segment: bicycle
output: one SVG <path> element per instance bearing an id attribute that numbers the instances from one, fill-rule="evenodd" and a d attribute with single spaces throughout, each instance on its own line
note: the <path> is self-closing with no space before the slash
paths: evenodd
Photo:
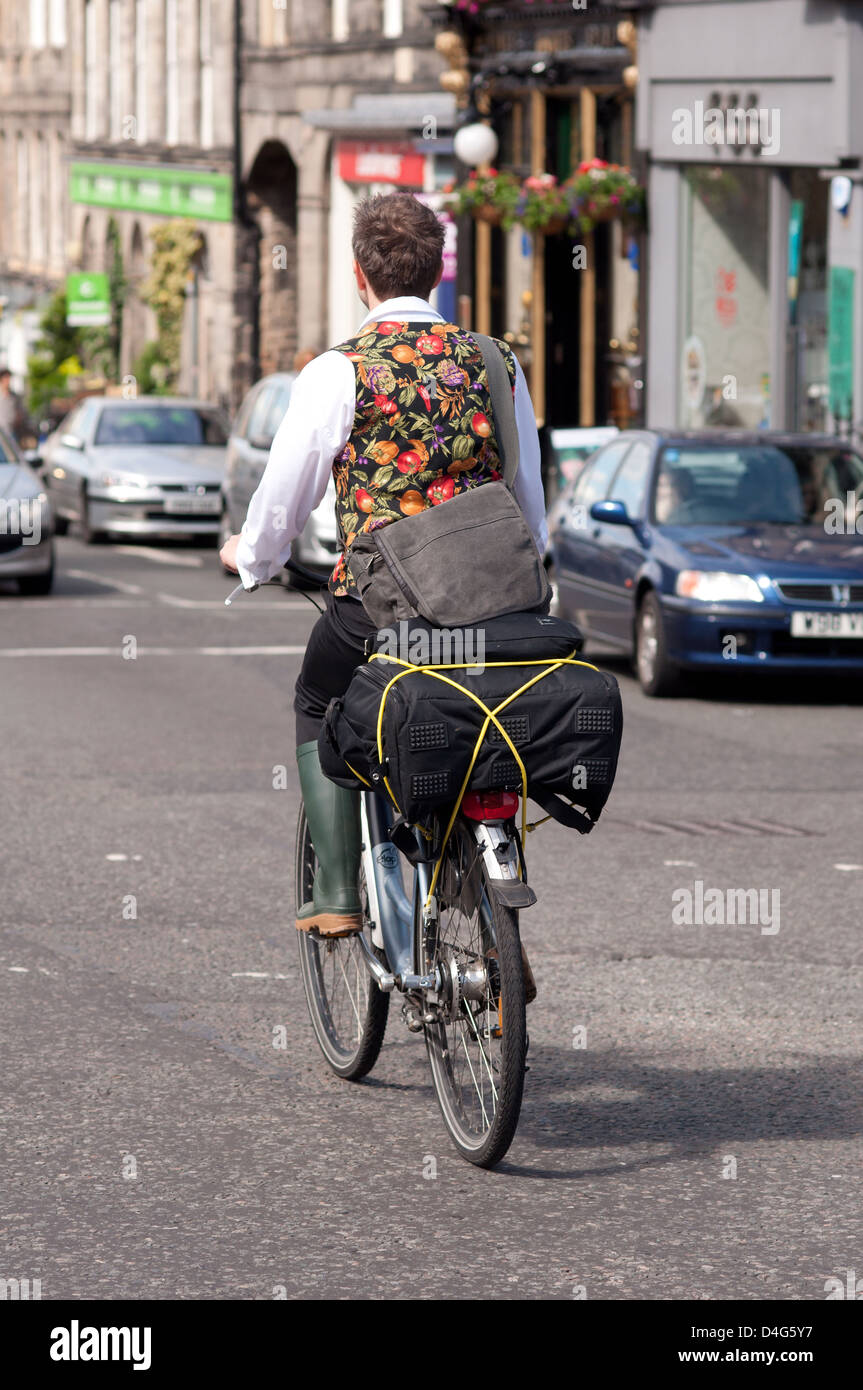
<path id="1" fill-rule="evenodd" d="M 402 1016 L 410 1032 L 424 1033 L 435 1093 L 449 1134 L 462 1157 L 479 1166 L 491 1167 L 504 1156 L 515 1134 L 521 1106 L 527 1048 L 524 978 L 517 909 L 505 901 L 520 895 L 518 834 L 513 818 L 519 799 L 513 792 L 466 795 L 435 871 L 431 857 L 414 862 L 413 892 L 408 895 L 403 880 L 403 856 L 389 838 L 392 817 L 388 805 L 377 793 L 361 790 L 362 851 L 360 893 L 364 922 L 362 933 L 335 939 L 298 931 L 303 980 L 313 1029 L 326 1060 L 339 1077 L 356 1081 L 369 1073 L 378 1058 L 387 1026 L 390 994 L 403 993 Z M 297 829 L 296 888 L 298 908 L 311 899 L 316 860 L 301 804 Z M 416 831 L 418 853 L 430 853 Z M 432 849 L 441 842 L 439 825 Z"/>
<path id="2" fill-rule="evenodd" d="M 522 1102 L 528 1043 L 525 1012 L 525 985 L 517 910 L 536 901 L 524 877 L 524 859 L 515 820 L 520 798 L 512 791 L 466 793 L 458 809 L 432 823 L 431 832 L 403 826 L 398 847 L 389 837 L 395 818 L 387 800 L 367 789 L 360 794 L 362 847 L 359 887 L 363 916 L 362 933 L 329 939 L 313 931 L 297 933 L 303 982 L 313 1030 L 326 1062 L 339 1077 L 357 1082 L 371 1071 L 379 1056 L 388 1022 L 390 995 L 403 995 L 401 1014 L 410 1032 L 424 1034 L 434 1089 L 446 1128 L 458 1152 L 471 1163 L 488 1169 L 503 1159 L 515 1135 Z M 317 863 L 301 801 L 297 827 L 295 877 L 297 909 L 310 900 Z M 288 568 L 307 581 L 318 578 L 289 560 Z M 406 890 L 404 868 L 413 876 Z"/>

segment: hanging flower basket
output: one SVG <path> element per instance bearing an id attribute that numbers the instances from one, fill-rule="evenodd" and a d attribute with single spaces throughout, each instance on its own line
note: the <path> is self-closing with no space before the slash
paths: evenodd
<path id="1" fill-rule="evenodd" d="M 472 214 L 476 220 L 482 221 L 496 226 L 501 224 L 503 217 L 503 210 L 490 203 L 476 205 L 472 210 Z"/>
<path id="2" fill-rule="evenodd" d="M 464 184 L 445 190 L 451 194 L 448 209 L 457 214 L 469 213 L 475 217 L 508 228 L 518 223 L 527 230 L 552 235 L 565 231 L 572 235 L 589 232 L 599 223 L 620 219 L 633 228 L 643 222 L 645 192 L 629 169 L 595 159 L 583 162 L 562 184 L 550 173 L 534 174 L 520 182 L 513 174 L 490 169 L 482 174 L 473 171 Z"/>
<path id="3" fill-rule="evenodd" d="M 521 183 L 513 173 L 490 168 L 481 173 L 475 170 L 471 172 L 465 182 L 457 187 L 448 187 L 445 191 L 451 195 L 447 205 L 447 209 L 458 215 L 469 214 L 478 219 L 508 228 L 512 226 L 517 219 L 515 214 L 521 191 Z"/>

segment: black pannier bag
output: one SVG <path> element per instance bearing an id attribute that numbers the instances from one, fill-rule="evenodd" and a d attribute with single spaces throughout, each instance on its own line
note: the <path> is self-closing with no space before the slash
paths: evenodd
<path id="1" fill-rule="evenodd" d="M 420 619 L 410 619 L 377 633 L 374 656 L 355 671 L 344 697 L 331 700 L 318 742 L 322 768 L 333 781 L 350 789 L 366 785 L 389 796 L 407 822 L 424 822 L 431 813 L 452 805 L 460 793 L 487 713 L 471 694 L 492 710 L 531 681 L 497 716 L 526 769 L 528 796 L 556 819 L 585 833 L 597 821 L 614 782 L 622 732 L 622 708 L 617 680 L 579 659 L 582 638 L 576 626 L 558 617 L 527 613 L 504 615 L 475 628 L 438 629 Z M 500 729 L 490 723 L 470 775 L 468 790 L 522 789 L 521 769 Z M 407 669 L 405 661 L 425 669 Z M 474 663 L 455 668 L 445 664 Z M 564 658 L 568 663 L 548 669 Z"/>

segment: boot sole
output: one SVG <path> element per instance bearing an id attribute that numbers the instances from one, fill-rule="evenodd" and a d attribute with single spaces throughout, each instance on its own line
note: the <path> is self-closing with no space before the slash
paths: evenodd
<path id="1" fill-rule="evenodd" d="M 320 936 L 330 938 L 347 937 L 361 932 L 363 923 L 360 914 L 319 912 L 304 918 L 297 918 L 295 923 L 297 930 L 308 932 L 316 930 Z"/>

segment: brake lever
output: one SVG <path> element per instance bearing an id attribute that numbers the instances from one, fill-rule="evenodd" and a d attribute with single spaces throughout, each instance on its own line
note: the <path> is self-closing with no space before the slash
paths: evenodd
<path id="1" fill-rule="evenodd" d="M 237 595 L 241 593 L 252 593 L 260 587 L 258 583 L 253 584 L 251 588 L 248 589 L 241 583 L 233 589 L 229 595 L 225 599 L 225 606 L 230 606 Z"/>

